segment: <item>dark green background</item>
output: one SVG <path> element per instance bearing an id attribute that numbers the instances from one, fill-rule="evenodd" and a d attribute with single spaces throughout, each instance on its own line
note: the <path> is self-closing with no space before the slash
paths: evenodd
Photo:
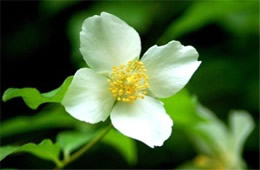
<path id="1" fill-rule="evenodd" d="M 103 11 L 111 12 L 124 20 L 139 32 L 142 40 L 142 54 L 151 46 L 155 44 L 164 44 L 173 39 L 179 40 L 185 45 L 192 45 L 198 50 L 202 64 L 189 83 L 187 87 L 190 92 L 196 95 L 201 103 L 216 113 L 219 118 L 226 122 L 228 112 L 233 109 L 247 110 L 254 118 L 256 127 L 246 143 L 243 156 L 250 168 L 259 169 L 259 163 L 259 38 L 259 6 L 258 1 L 244 1 L 239 1 L 134 1 L 130 2 L 122 1 L 40 1 L 1 1 L 1 96 L 6 88 L 13 87 L 35 87 L 42 92 L 51 90 L 59 86 L 67 76 L 73 75 L 78 68 L 83 63 L 78 50 L 79 44 L 79 30 L 83 19 Z M 138 142 L 138 159 L 137 168 L 173 168 L 186 161 L 192 159 L 195 153 L 185 136 L 176 130 L 172 150 L 168 150 L 163 147 L 152 150 Z M 77 168 L 129 168 L 120 155 L 111 147 L 104 145 L 100 145 L 70 166 Z M 18 155 L 7 158 L 1 162 L 1 167 L 32 168 L 46 168 L 53 167 L 51 163 L 43 161 L 28 154 Z M 1 102 L 1 121 L 20 115 L 32 115 L 36 112 L 31 110 L 20 100 L 16 99 L 6 103 Z M 15 137 L 22 141 L 39 141 L 47 136 L 53 138 L 62 129 L 56 129 L 51 132 L 44 131 Z M 193 13 L 197 15 L 189 15 L 198 3 L 205 3 L 205 7 Z M 0 140 L 3 146 L 14 139 L 5 138 Z"/>

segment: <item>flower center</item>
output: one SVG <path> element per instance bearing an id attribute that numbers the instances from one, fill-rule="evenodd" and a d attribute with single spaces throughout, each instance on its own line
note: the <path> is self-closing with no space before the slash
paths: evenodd
<path id="1" fill-rule="evenodd" d="M 109 79 L 107 80 L 110 86 L 109 89 L 112 93 L 113 97 L 117 98 L 117 101 L 120 101 L 132 103 L 138 98 L 144 99 L 144 97 L 147 93 L 147 89 L 149 88 L 148 79 L 146 72 L 147 71 L 143 63 L 139 61 L 129 61 L 127 65 L 114 66 L 111 74 Z"/>

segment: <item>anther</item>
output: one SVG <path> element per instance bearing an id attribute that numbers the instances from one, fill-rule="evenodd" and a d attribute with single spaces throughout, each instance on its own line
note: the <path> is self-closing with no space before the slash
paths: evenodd
<path id="1" fill-rule="evenodd" d="M 144 96 L 147 94 L 146 89 L 149 88 L 148 79 L 146 72 L 147 71 L 143 63 L 139 61 L 129 61 L 126 65 L 114 66 L 110 75 L 110 77 L 107 81 L 109 85 L 109 89 L 112 93 L 112 96 L 116 98 L 118 102 L 119 101 L 131 103 L 138 99 L 136 98 L 144 99 Z"/>

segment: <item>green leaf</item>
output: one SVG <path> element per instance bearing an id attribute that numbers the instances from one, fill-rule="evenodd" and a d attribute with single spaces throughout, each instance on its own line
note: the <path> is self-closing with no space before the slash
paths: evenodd
<path id="1" fill-rule="evenodd" d="M 242 2 L 243 1 L 234 3 L 233 8 L 236 7 L 236 9 L 230 9 L 229 13 L 224 17 L 218 20 L 218 23 L 224 28 L 229 31 L 230 34 L 234 34 L 237 36 L 241 36 L 253 34 L 255 35 L 259 33 L 259 27 L 258 22 L 259 10 L 258 1 L 246 1 Z"/>
<path id="2" fill-rule="evenodd" d="M 51 140 L 47 139 L 45 139 L 39 144 L 29 143 L 22 146 L 8 146 L 0 147 L 1 152 L 0 153 L 0 161 L 4 159 L 6 156 L 19 152 L 27 152 L 32 154 L 43 159 L 48 160 L 55 162 L 56 165 L 60 165 L 61 163 L 59 159 L 60 147 L 58 144 L 53 144 Z"/>
<path id="3" fill-rule="evenodd" d="M 0 135 L 1 137 L 5 137 L 33 131 L 44 129 L 57 128 L 72 127 L 76 125 L 82 123 L 73 118 L 68 114 L 66 112 L 62 106 L 58 105 L 50 105 L 52 106 L 45 107 L 42 111 L 37 114 L 33 116 L 21 116 L 10 119 L 5 121 L 0 124 Z"/>
<path id="4" fill-rule="evenodd" d="M 234 28 L 238 27 L 235 23 L 238 23 L 233 21 L 228 23 L 226 22 L 232 20 L 232 17 L 230 20 L 230 15 L 235 13 L 236 14 L 242 13 L 246 10 L 247 11 L 252 9 L 252 2 L 238 2 L 234 0 L 224 1 L 219 1 L 213 0 L 211 1 L 200 1 L 194 2 L 194 3 L 190 8 L 185 11 L 185 13 L 176 20 L 175 19 L 172 23 L 161 37 L 160 41 L 163 43 L 168 41 L 172 39 L 175 39 L 185 34 L 198 30 L 202 27 L 209 24 L 216 22 L 226 27 L 225 25 L 230 25 L 230 23 L 234 23 L 232 26 L 232 30 L 234 33 Z M 258 4 L 253 4 L 254 7 Z"/>
<path id="5" fill-rule="evenodd" d="M 248 112 L 244 111 L 232 111 L 231 114 L 229 122 L 231 127 L 231 131 L 233 136 L 232 148 L 234 148 L 233 152 L 234 152 L 239 155 L 241 155 L 242 149 L 246 139 L 252 131 L 254 127 L 254 122 L 251 115 Z"/>
<path id="6" fill-rule="evenodd" d="M 0 147 L 0 162 L 2 160 L 7 156 L 13 153 L 17 150 L 18 147 L 14 146 L 2 146 L 4 147 Z"/>
<path id="7" fill-rule="evenodd" d="M 189 125 L 194 124 L 195 124 L 204 120 L 198 113 L 197 115 L 196 109 L 197 101 L 195 97 L 190 96 L 188 92 L 186 90 L 182 90 L 175 95 L 169 98 L 163 99 L 160 100 L 164 103 L 164 106 L 166 110 L 166 111 L 174 121 L 175 122 L 175 126 L 181 126 L 187 130 L 191 128 L 193 128 Z"/>
<path id="8" fill-rule="evenodd" d="M 60 87 L 54 90 L 47 93 L 43 93 L 41 94 L 37 89 L 33 88 L 10 88 L 5 91 L 3 95 L 2 100 L 5 102 L 13 98 L 20 97 L 22 97 L 25 103 L 32 109 L 37 109 L 39 105 L 49 102 L 60 103 L 64 96 L 73 78 L 73 76 L 71 76 L 67 78 L 66 79 Z"/>
<path id="9" fill-rule="evenodd" d="M 39 4 L 39 12 L 46 17 L 47 16 L 53 16 L 58 15 L 56 14 L 70 7 L 79 2 L 80 1 L 49 1 L 43 0 L 45 1 L 40 1 Z"/>
<path id="10" fill-rule="evenodd" d="M 45 140 L 44 140 L 39 144 L 38 145 L 33 143 L 26 144 L 19 148 L 16 152 L 28 152 L 43 159 L 50 160 L 54 161 L 56 164 L 59 164 L 59 160 L 60 146 L 57 144 L 53 144 L 51 140 L 47 139 Z"/>
<path id="11" fill-rule="evenodd" d="M 94 137 L 94 133 L 88 133 L 73 131 L 69 131 L 65 132 L 61 132 L 57 137 L 57 143 L 59 143 L 64 153 L 64 156 L 65 160 L 70 156 L 71 152 L 72 152 L 88 142 Z"/>
<path id="12" fill-rule="evenodd" d="M 132 139 L 125 136 L 120 133 L 114 129 L 113 129 L 103 138 L 102 142 L 109 144 L 117 149 L 125 158 L 127 162 L 131 165 L 132 165 L 136 164 L 137 160 L 137 149 L 135 143 Z"/>

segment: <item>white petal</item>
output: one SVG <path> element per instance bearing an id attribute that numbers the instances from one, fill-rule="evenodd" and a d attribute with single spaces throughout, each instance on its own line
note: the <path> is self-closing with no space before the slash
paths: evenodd
<path id="1" fill-rule="evenodd" d="M 160 98 L 165 98 L 171 96 L 176 93 L 184 87 L 187 83 L 200 64 L 202 62 L 197 61 L 198 57 L 198 53 L 194 47 L 190 46 L 184 46 L 177 41 L 170 41 L 167 45 L 161 46 L 156 45 L 150 48 L 143 56 L 142 60 L 147 69 L 147 73 L 149 80 L 150 89 L 153 95 Z"/>
<path id="2" fill-rule="evenodd" d="M 133 104 L 118 102 L 113 109 L 111 115 L 111 119 L 113 126 L 125 135 L 143 142 L 151 147 L 158 146 L 162 146 L 164 141 L 168 139 L 171 133 L 173 122 L 170 117 L 166 113 L 162 103 L 151 97 L 147 96 L 143 99 L 137 99 Z"/>
<path id="3" fill-rule="evenodd" d="M 65 107 L 65 110 L 75 118 L 83 121 L 91 123 L 95 123 L 106 120 L 110 113 L 115 100 L 112 96 L 111 92 L 109 90 L 108 84 L 106 81 L 106 77 L 91 70 L 86 68 L 84 68 L 77 71 L 63 99 L 62 103 Z"/>
<path id="4" fill-rule="evenodd" d="M 80 49 L 84 59 L 91 68 L 98 71 L 104 72 L 111 71 L 113 66 L 127 63 L 129 60 L 133 60 L 140 55 L 141 47 L 141 43 L 140 38 L 137 32 L 123 21 L 117 17 L 108 13 L 102 12 L 100 16 L 95 15 L 95 16 L 88 18 L 84 21 L 80 35 L 81 46 Z"/>
<path id="5" fill-rule="evenodd" d="M 242 153 L 243 145 L 244 144 L 246 139 L 252 131 L 254 128 L 254 121 L 250 114 L 246 111 L 240 110 L 235 110 L 231 112 L 230 120 L 231 130 L 231 131 L 233 134 L 232 146 L 229 147 L 230 150 L 234 148 L 233 153 L 235 153 L 238 155 L 240 155 Z"/>

